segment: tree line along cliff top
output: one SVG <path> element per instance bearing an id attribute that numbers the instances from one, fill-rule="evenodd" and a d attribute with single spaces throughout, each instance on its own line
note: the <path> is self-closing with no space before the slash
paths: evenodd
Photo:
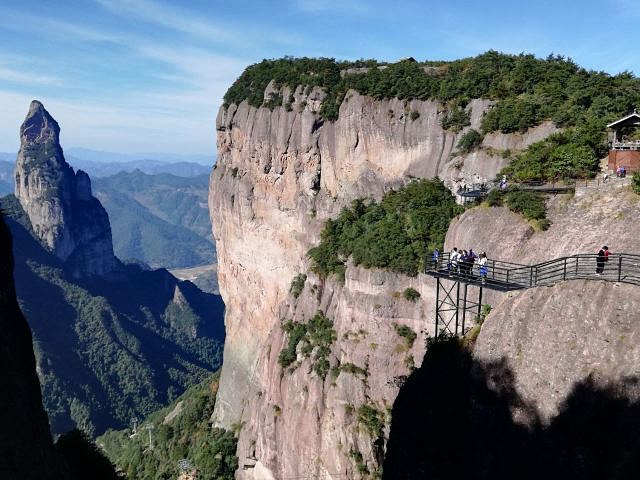
<path id="1" fill-rule="evenodd" d="M 484 116 L 482 127 L 485 132 L 500 130 L 504 133 L 523 131 L 546 120 L 551 120 L 560 127 L 576 126 L 595 119 L 604 126 L 607 122 L 627 113 L 640 104 L 640 80 L 628 72 L 612 75 L 582 68 L 569 58 L 553 55 L 541 60 L 530 54 L 509 55 L 490 50 L 476 57 L 446 62 L 423 62 L 407 59 L 394 63 L 385 63 L 374 60 L 340 61 L 330 58 L 284 58 L 264 61 L 247 67 L 224 95 L 225 106 L 246 100 L 254 107 L 286 105 L 292 100 L 279 98 L 264 106 L 264 90 L 272 79 L 276 86 L 289 86 L 322 87 L 327 93 L 319 113 L 328 120 L 337 120 L 340 105 L 349 89 L 377 99 L 391 98 L 428 100 L 435 99 L 447 102 L 451 108 L 464 107 L 470 99 L 481 98 L 496 100 L 498 104 Z"/>
<path id="2" fill-rule="evenodd" d="M 584 69 L 568 58 L 552 54 L 543 60 L 529 54 L 509 55 L 493 51 L 489 51 L 476 57 L 446 62 L 419 62 L 410 58 L 394 63 L 384 63 L 371 60 L 348 62 L 327 58 L 286 58 L 263 61 L 248 67 L 225 93 L 224 106 L 247 101 L 251 106 L 272 108 L 280 106 L 292 111 L 293 97 L 282 98 L 282 91 L 265 99 L 265 88 L 273 81 L 276 88 L 287 86 L 293 91 L 297 86 L 304 86 L 307 95 L 313 87 L 321 87 L 326 93 L 319 112 L 326 120 L 337 120 L 340 106 L 349 90 L 377 99 L 396 98 L 403 100 L 440 100 L 446 105 L 440 120 L 443 128 L 457 132 L 470 124 L 468 101 L 478 98 L 489 99 L 495 102 L 482 118 L 480 133 L 474 130 L 466 131 L 457 146 L 464 153 L 480 147 L 484 134 L 496 131 L 507 133 L 522 132 L 549 119 L 563 131 L 534 144 L 520 153 L 506 152 L 512 160 L 506 174 L 519 181 L 593 177 L 599 169 L 599 159 L 607 152 L 606 124 L 640 106 L 640 80 L 628 71 L 613 76 L 603 72 Z M 420 117 L 416 110 L 408 116 L 413 121 Z"/>

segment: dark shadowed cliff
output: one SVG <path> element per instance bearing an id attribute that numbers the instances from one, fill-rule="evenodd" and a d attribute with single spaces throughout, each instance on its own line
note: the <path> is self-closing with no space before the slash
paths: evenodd
<path id="1" fill-rule="evenodd" d="M 42 397 L 38 380 L 30 330 L 17 302 L 13 278 L 13 261 L 11 236 L 2 218 L 0 216 L 0 383 L 2 387 L 0 398 L 0 478 L 5 480 L 20 479 L 63 479 L 68 478 L 62 465 L 56 455 L 49 430 L 48 420 L 42 404 Z"/>

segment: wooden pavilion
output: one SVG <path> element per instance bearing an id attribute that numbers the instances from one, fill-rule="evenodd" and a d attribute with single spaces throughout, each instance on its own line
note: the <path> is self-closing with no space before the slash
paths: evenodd
<path id="1" fill-rule="evenodd" d="M 623 166 L 627 172 L 631 172 L 640 170 L 640 140 L 630 138 L 633 133 L 637 132 L 640 125 L 640 115 L 636 110 L 631 114 L 607 125 L 609 132 L 609 140 L 610 148 L 608 158 L 608 168 L 615 172 L 619 166 Z"/>

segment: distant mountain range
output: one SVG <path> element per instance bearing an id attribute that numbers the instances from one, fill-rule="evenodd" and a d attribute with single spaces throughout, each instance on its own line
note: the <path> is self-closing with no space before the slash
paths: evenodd
<path id="1" fill-rule="evenodd" d="M 125 163 L 144 160 L 152 160 L 165 163 L 180 163 L 184 162 L 201 164 L 199 165 L 212 166 L 215 162 L 215 154 L 207 155 L 192 155 L 184 154 L 162 153 L 157 152 L 153 153 L 141 153 L 127 154 L 103 151 L 74 147 L 65 149 L 65 155 L 82 159 L 86 161 L 101 163 Z"/>
<path id="2" fill-rule="evenodd" d="M 191 177 L 210 173 L 212 166 L 215 162 L 215 156 L 189 155 L 182 156 L 171 154 L 151 154 L 131 155 L 108 152 L 103 152 L 80 148 L 73 148 L 65 151 L 65 156 L 69 164 L 76 169 L 82 169 L 93 178 L 109 176 L 122 172 L 130 172 L 137 170 L 150 174 L 168 173 L 183 177 Z M 12 153 L 0 152 L 0 194 L 13 191 L 13 168 L 15 164 L 16 154 Z"/>
<path id="3" fill-rule="evenodd" d="M 102 203 L 110 217 L 115 253 L 120 259 L 140 261 L 154 268 L 185 268 L 215 263 L 215 251 L 207 203 L 210 167 L 194 163 L 166 163 L 154 160 L 134 160 L 127 163 L 102 163 L 71 158 L 69 162 L 74 168 L 85 170 L 93 179 L 94 194 Z M 0 196 L 14 192 L 15 154 L 0 154 Z M 10 161 L 2 160 L 10 157 Z"/>

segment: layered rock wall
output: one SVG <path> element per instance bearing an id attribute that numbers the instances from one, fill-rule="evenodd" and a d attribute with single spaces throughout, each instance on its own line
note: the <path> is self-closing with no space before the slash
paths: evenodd
<path id="1" fill-rule="evenodd" d="M 461 135 L 444 130 L 439 122 L 446 107 L 435 101 L 374 100 L 349 91 L 341 107 L 338 121 L 326 122 L 317 114 L 324 94 L 317 88 L 306 94 L 298 87 L 291 108 L 253 108 L 245 102 L 220 109 L 217 120 L 218 163 L 211 176 L 210 207 L 218 253 L 220 290 L 227 306 L 225 357 L 214 420 L 223 426 L 242 425 L 238 450 L 241 466 L 239 477 L 262 478 L 347 472 L 355 478 L 359 463 L 373 475 L 385 437 L 373 438 L 358 419 L 357 408 L 370 404 L 384 413 L 391 406 L 403 377 L 422 357 L 426 332 L 431 330 L 434 295 L 433 280 L 370 272 L 349 266 L 344 286 L 309 276 L 307 288 L 297 301 L 288 294 L 293 276 L 307 270 L 306 251 L 317 243 L 323 223 L 356 198 L 380 198 L 385 191 L 406 184 L 411 178 L 440 176 L 449 185 L 492 179 L 507 160 L 484 149 L 467 155 L 452 155 Z M 280 325 L 286 319 L 308 320 L 319 309 L 332 319 L 338 336 L 331 348 L 332 365 L 347 362 L 367 370 L 366 380 L 357 374 L 340 373 L 334 381 L 311 373 L 311 359 L 298 358 L 301 366 L 291 373 L 283 372 L 276 359 L 287 339 Z M 408 354 L 392 323 L 407 325 L 419 336 Z M 472 127 L 478 128 L 483 114 L 492 102 L 474 99 L 469 106 Z M 423 294 L 415 305 L 398 295 L 410 285 Z M 543 135 L 550 128 L 543 126 L 518 140 L 523 145 Z M 266 99 L 274 93 L 272 84 L 265 93 Z"/>

